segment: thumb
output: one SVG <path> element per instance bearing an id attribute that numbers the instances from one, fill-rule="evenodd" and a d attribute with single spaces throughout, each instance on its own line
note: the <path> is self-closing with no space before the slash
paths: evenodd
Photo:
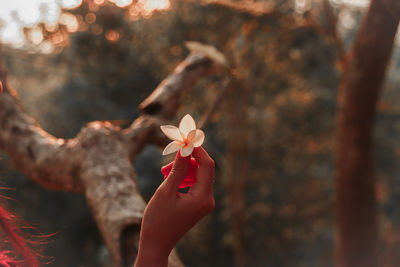
<path id="1" fill-rule="evenodd" d="M 170 173 L 165 181 L 165 186 L 167 190 L 169 190 L 174 193 L 178 190 L 179 186 L 180 185 L 187 174 L 189 169 L 191 156 L 183 157 L 180 155 L 180 151 L 178 151 Z"/>

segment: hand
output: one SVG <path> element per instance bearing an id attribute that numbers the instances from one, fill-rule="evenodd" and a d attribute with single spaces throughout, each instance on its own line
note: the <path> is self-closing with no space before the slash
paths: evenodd
<path id="1" fill-rule="evenodd" d="M 148 204 L 144 212 L 140 237 L 139 250 L 136 265 L 136 267 L 168 266 L 168 256 L 180 238 L 202 218 L 213 210 L 215 206 L 213 191 L 214 167 L 214 162 L 203 148 L 199 147 L 194 149 L 193 156 L 199 164 L 197 172 L 197 181 L 186 194 L 177 192 L 178 188 L 188 171 L 190 162 L 190 156 L 182 158 L 178 152 L 172 170 L 168 177 L 159 187 Z"/>

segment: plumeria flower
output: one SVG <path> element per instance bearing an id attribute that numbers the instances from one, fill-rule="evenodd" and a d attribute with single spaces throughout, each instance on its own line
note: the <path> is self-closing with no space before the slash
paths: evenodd
<path id="1" fill-rule="evenodd" d="M 175 152 L 180 150 L 181 157 L 185 157 L 190 155 L 193 151 L 194 147 L 198 147 L 202 145 L 204 141 L 205 136 L 203 131 L 199 129 L 196 129 L 196 124 L 194 120 L 191 115 L 187 114 L 181 120 L 179 124 L 179 128 L 171 125 L 166 125 L 160 126 L 161 129 L 166 136 L 171 139 L 174 140 L 166 146 L 162 154 L 167 155 Z"/>

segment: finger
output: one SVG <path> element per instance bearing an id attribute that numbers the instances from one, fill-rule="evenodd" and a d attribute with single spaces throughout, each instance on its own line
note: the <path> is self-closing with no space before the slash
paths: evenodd
<path id="1" fill-rule="evenodd" d="M 161 173 L 165 176 L 169 175 L 170 171 L 171 172 L 173 164 L 175 163 L 173 162 L 170 163 L 162 167 L 161 168 Z"/>
<path id="2" fill-rule="evenodd" d="M 175 194 L 186 175 L 189 169 L 190 161 L 190 156 L 186 157 L 182 157 L 179 151 L 177 154 L 170 173 L 167 178 L 164 182 L 165 184 L 165 188 Z"/>
<path id="3" fill-rule="evenodd" d="M 196 175 L 197 179 L 196 183 L 192 186 L 191 191 L 192 193 L 206 195 L 212 193 L 213 184 L 214 178 L 214 171 L 215 165 L 214 161 L 202 147 L 198 147 L 194 149 L 192 156 L 193 155 L 199 165 Z"/>

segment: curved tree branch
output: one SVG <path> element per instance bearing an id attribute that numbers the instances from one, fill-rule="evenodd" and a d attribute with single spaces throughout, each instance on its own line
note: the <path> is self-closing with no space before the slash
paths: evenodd
<path id="1" fill-rule="evenodd" d="M 183 92 L 188 90 L 196 81 L 204 76 L 217 73 L 219 68 L 211 58 L 198 54 L 190 54 L 155 90 L 140 106 L 144 114 L 134 121 L 129 128 L 122 130 L 107 122 L 93 122 L 84 127 L 74 139 L 60 139 L 53 136 L 44 131 L 33 118 L 26 114 L 19 102 L 16 93 L 7 84 L 5 67 L 0 65 L 0 78 L 4 85 L 4 93 L 0 95 L 0 149 L 6 152 L 16 167 L 36 182 L 50 189 L 80 192 L 84 193 L 103 238 L 110 252 L 115 267 L 124 266 L 132 266 L 137 252 L 141 221 L 146 204 L 138 190 L 136 173 L 132 164 L 136 157 L 146 145 L 151 144 L 162 146 L 167 143 L 166 137 L 160 135 L 159 126 L 164 119 L 172 119 L 180 105 L 180 97 Z M 169 266 L 183 266 L 174 250 L 170 255 Z"/>
<path id="2" fill-rule="evenodd" d="M 174 117 L 179 107 L 179 103 L 181 94 L 186 91 L 200 78 L 208 75 L 217 73 L 220 69 L 218 64 L 217 64 L 210 58 L 197 53 L 192 53 L 185 60 L 176 67 L 174 73 L 168 77 L 154 90 L 152 94 L 143 101 L 139 106 L 142 113 L 152 115 L 156 115 L 162 119 L 170 119 Z"/>
<path id="3" fill-rule="evenodd" d="M 9 88 L 3 77 L 4 92 L 0 97 L 0 149 L 7 153 L 17 168 L 26 174 L 32 179 L 38 183 L 50 189 L 83 192 L 84 190 L 80 180 L 79 169 L 79 163 L 81 159 L 81 154 L 77 153 L 76 148 L 77 139 L 64 140 L 56 138 L 43 130 L 32 117 L 28 116 L 23 109 L 17 99 L 16 92 Z"/>

